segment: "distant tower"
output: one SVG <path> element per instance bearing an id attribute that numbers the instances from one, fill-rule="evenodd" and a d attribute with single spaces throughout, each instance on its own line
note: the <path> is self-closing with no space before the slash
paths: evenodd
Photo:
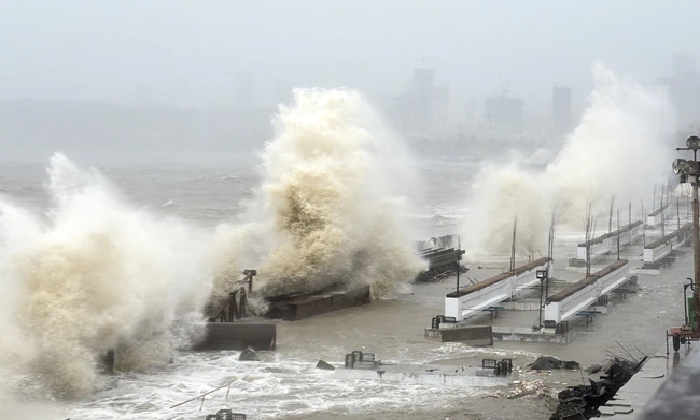
<path id="1" fill-rule="evenodd" d="M 435 73 L 433 69 L 423 68 L 414 69 L 414 75 L 412 81 L 412 91 L 414 97 L 415 113 L 412 117 L 414 120 L 414 127 L 417 131 L 428 135 L 432 134 L 434 119 L 434 108 L 435 86 L 434 81 L 435 77 Z"/>
<path id="2" fill-rule="evenodd" d="M 556 84 L 552 90 L 551 107 L 551 117 L 552 125 L 557 133 L 564 133 L 568 132 L 573 128 L 572 91 L 571 87 L 565 86 L 558 86 Z"/>

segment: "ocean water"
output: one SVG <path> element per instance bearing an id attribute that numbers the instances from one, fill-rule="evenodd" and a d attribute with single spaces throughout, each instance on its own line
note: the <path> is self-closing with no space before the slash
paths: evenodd
<path id="1" fill-rule="evenodd" d="M 262 354 L 262 362 L 239 362 L 236 352 L 197 353 L 177 352 L 172 363 L 158 369 L 99 377 L 99 391 L 71 400 L 52 399 L 41 386 L 25 387 L 21 396 L 2 406 L 1 419 L 32 413 L 46 419 L 200 419 L 226 406 L 253 418 L 328 418 L 340 415 L 358 419 L 383 418 L 467 418 L 471 419 L 546 418 L 548 411 L 545 399 L 534 397 L 512 400 L 503 397 L 508 390 L 497 390 L 502 398 L 494 398 L 494 391 L 368 381 L 336 380 L 331 373 L 314 369 L 319 358 L 339 365 L 347 352 L 363 348 L 386 360 L 401 362 L 430 362 L 452 359 L 471 366 L 488 357 L 513 357 L 517 366 L 523 366 L 542 353 L 587 363 L 599 363 L 611 353 L 624 354 L 616 341 L 630 349 L 633 344 L 649 355 L 664 343 L 661 335 L 668 326 L 677 324 L 682 312 L 682 280 L 691 261 L 683 256 L 673 268 L 658 276 L 639 276 L 644 291 L 628 298 L 589 326 L 580 325 L 576 342 L 568 346 L 525 343 L 498 342 L 491 348 L 479 349 L 460 344 L 442 344 L 422 337 L 431 317 L 442 312 L 444 293 L 454 288 L 452 281 L 418 286 L 362 307 L 295 322 L 279 322 L 277 352 Z M 251 190 L 260 180 L 252 167 L 227 168 L 221 165 L 190 162 L 189 164 L 105 165 L 100 168 L 134 206 L 159 215 L 176 216 L 208 230 L 244 211 L 241 199 L 251 196 Z M 465 193 L 465 184 L 474 172 L 474 165 L 421 163 L 421 174 L 431 186 L 429 198 L 413 220 L 431 235 L 451 233 L 458 229 L 463 200 L 456 198 Z M 6 163 L 0 166 L 0 186 L 13 201 L 39 213 L 49 205 L 43 187 L 47 180 L 44 163 Z M 475 268 L 467 275 L 482 279 L 503 267 L 505 261 L 487 262 L 470 261 Z M 528 380 L 543 380 L 553 389 L 581 380 L 576 376 L 532 375 Z M 569 255 L 581 234 L 568 233 L 557 244 L 556 254 Z M 555 265 L 560 277 L 575 280 L 580 274 L 567 272 L 564 257 Z M 175 408 L 170 407 L 226 384 L 231 384 L 201 400 L 197 399 Z M 536 312 L 513 313 L 514 317 L 536 318 Z M 639 248 L 628 251 L 630 259 L 638 258 Z"/>

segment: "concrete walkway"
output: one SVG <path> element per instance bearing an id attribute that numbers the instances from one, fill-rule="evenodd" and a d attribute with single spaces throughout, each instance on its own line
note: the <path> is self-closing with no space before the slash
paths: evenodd
<path id="1" fill-rule="evenodd" d="M 667 348 L 665 344 L 659 351 L 644 364 L 641 371 L 632 377 L 632 379 L 619 390 L 614 400 L 599 408 L 603 417 L 608 417 L 631 420 L 658 419 L 663 418 L 646 412 L 650 409 L 646 406 L 652 399 L 656 399 L 660 389 L 669 381 L 669 377 L 676 377 L 672 374 L 677 367 L 685 364 L 686 354 L 691 355 L 698 352 L 687 353 L 686 346 L 682 347 L 680 352 L 667 354 Z M 667 417 L 670 419 L 679 417 Z"/>

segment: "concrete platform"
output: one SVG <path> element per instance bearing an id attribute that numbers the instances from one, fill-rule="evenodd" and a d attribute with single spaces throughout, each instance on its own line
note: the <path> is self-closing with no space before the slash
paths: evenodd
<path id="1" fill-rule="evenodd" d="M 485 371 L 479 368 L 428 364 L 379 364 L 376 370 L 360 369 L 348 369 L 340 367 L 333 372 L 337 378 L 348 379 L 375 380 L 397 382 L 412 384 L 440 385 L 466 387 L 486 387 L 505 386 L 517 379 L 517 375 L 513 374 L 505 377 L 493 375 L 492 371 Z"/>
<path id="2" fill-rule="evenodd" d="M 438 339 L 443 342 L 463 342 L 466 344 L 477 346 L 489 345 L 493 344 L 492 326 L 488 325 L 461 325 L 457 324 L 452 328 L 425 329 L 424 336 Z M 441 326 L 446 325 L 441 323 Z"/>
<path id="3" fill-rule="evenodd" d="M 545 268 L 549 260 L 548 258 L 540 258 L 518 267 L 508 272 L 501 273 L 463 288 L 458 291 L 447 294 L 445 300 L 445 310 L 444 315 L 460 321 L 466 318 L 477 315 L 483 310 L 507 300 L 516 298 L 519 294 L 540 283 L 540 279 L 536 277 L 537 271 Z"/>
<path id="4" fill-rule="evenodd" d="M 370 291 L 369 286 L 364 286 L 350 290 L 343 290 L 314 294 L 301 294 L 280 298 L 279 297 L 269 301 L 269 310 L 266 315 L 267 318 L 289 320 L 293 321 L 334 311 L 361 306 L 370 302 Z"/>
<path id="5" fill-rule="evenodd" d="M 575 337 L 575 331 L 572 330 L 567 333 L 562 334 L 546 333 L 534 331 L 530 328 L 493 327 L 493 337 L 495 340 L 510 341 L 542 342 L 549 343 L 568 344 L 574 341 Z"/>
<path id="6" fill-rule="evenodd" d="M 660 275 L 661 271 L 660 269 L 639 268 L 634 268 L 629 270 L 630 275 L 631 274 L 636 274 L 655 275 Z"/>

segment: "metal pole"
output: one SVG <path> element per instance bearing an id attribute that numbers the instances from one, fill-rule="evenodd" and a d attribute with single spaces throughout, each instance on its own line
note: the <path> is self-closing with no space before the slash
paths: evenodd
<path id="1" fill-rule="evenodd" d="M 692 183 L 693 191 L 693 224 L 694 246 L 695 280 L 695 287 L 694 294 L 696 310 L 696 325 L 700 326 L 700 205 L 698 199 L 698 180 L 696 176 Z"/>
<path id="2" fill-rule="evenodd" d="M 460 277 L 461 267 L 460 263 L 461 257 L 461 238 L 462 237 L 458 236 L 458 250 L 459 254 L 457 264 L 457 298 L 460 299 L 459 293 L 460 289 Z"/>
<path id="3" fill-rule="evenodd" d="M 662 184 L 661 191 L 659 214 L 661 223 L 661 237 L 665 236 L 664 231 L 664 226 L 665 222 L 664 218 L 663 203 L 664 190 Z"/>
<path id="4" fill-rule="evenodd" d="M 539 312 L 539 330 L 542 330 L 542 313 L 544 302 L 543 304 L 544 286 L 544 280 L 546 279 L 541 279 L 540 299 Z"/>
<path id="5" fill-rule="evenodd" d="M 617 216 L 617 258 L 619 261 L 620 257 L 620 211 L 618 207 Z"/>

